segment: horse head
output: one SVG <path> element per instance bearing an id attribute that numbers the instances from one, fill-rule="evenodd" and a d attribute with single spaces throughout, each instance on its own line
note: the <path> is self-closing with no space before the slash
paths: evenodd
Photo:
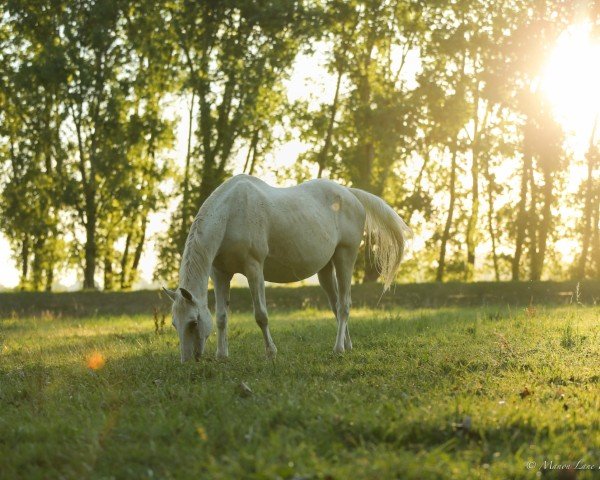
<path id="1" fill-rule="evenodd" d="M 180 287 L 175 290 L 170 290 L 163 288 L 164 291 L 173 302 L 172 307 L 172 324 L 178 333 L 180 344 L 180 351 L 182 363 L 192 359 L 198 360 L 204 351 L 206 341 L 212 330 L 212 319 L 208 306 L 199 301 L 196 297 L 185 288 Z"/>

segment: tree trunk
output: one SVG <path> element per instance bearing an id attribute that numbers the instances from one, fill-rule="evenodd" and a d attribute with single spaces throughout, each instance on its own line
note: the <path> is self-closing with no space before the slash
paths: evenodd
<path id="1" fill-rule="evenodd" d="M 21 251 L 21 267 L 20 290 L 23 291 L 26 289 L 28 281 L 29 265 L 29 238 L 27 234 L 24 234 L 23 237 Z"/>
<path id="2" fill-rule="evenodd" d="M 372 246 L 372 244 L 367 244 L 365 248 L 365 270 L 363 279 L 363 283 L 369 283 L 376 282 L 379 277 L 379 272 L 374 261 L 373 256 L 372 248 L 367 248 L 368 246 Z"/>
<path id="3" fill-rule="evenodd" d="M 585 187 L 585 200 L 583 220 L 584 226 L 582 240 L 582 250 L 576 270 L 575 275 L 576 280 L 585 278 L 588 252 L 592 233 L 593 200 L 594 192 L 593 178 L 596 155 L 594 144 L 595 133 L 599 116 L 596 116 L 590 138 L 589 147 L 587 153 L 587 175 Z"/>
<path id="4" fill-rule="evenodd" d="M 249 167 L 248 172 L 249 175 L 253 175 L 256 163 L 257 157 L 257 148 L 259 139 L 260 129 L 256 129 L 256 130 L 252 139 L 251 148 L 251 159 Z"/>
<path id="5" fill-rule="evenodd" d="M 94 162 L 90 159 L 90 171 L 88 172 L 86 168 L 85 152 L 82 133 L 82 127 L 81 122 L 77 115 L 73 111 L 72 115 L 74 119 L 79 156 L 78 168 L 81 175 L 81 181 L 85 198 L 85 205 L 79 212 L 84 223 L 86 235 L 84 250 L 84 268 L 83 289 L 95 290 L 95 275 L 97 250 L 96 239 L 96 214 L 95 193 L 94 188 L 95 182 Z M 95 153 L 95 141 L 93 141 L 91 151 Z"/>
<path id="6" fill-rule="evenodd" d="M 593 169 L 591 164 L 588 160 L 588 169 L 585 190 L 585 203 L 584 208 L 583 223 L 582 248 L 575 274 L 575 279 L 581 279 L 585 278 L 588 253 L 591 238 L 592 228 L 592 211 Z"/>
<path id="7" fill-rule="evenodd" d="M 456 181 L 457 159 L 457 153 L 458 149 L 457 140 L 452 150 L 450 179 L 449 190 L 449 203 L 445 225 L 441 240 L 440 251 L 436 276 L 436 281 L 442 282 L 444 278 L 445 268 L 445 262 L 447 247 L 447 243 L 449 239 L 450 231 L 452 223 L 455 203 L 455 189 Z"/>
<path id="8" fill-rule="evenodd" d="M 472 184 L 471 196 L 472 198 L 472 205 L 471 214 L 468 221 L 466 234 L 467 260 L 464 279 L 466 281 L 472 281 L 474 277 L 475 266 L 476 232 L 479 213 L 479 164 L 477 148 L 474 144 L 472 151 L 472 166 L 471 170 Z"/>
<path id="9" fill-rule="evenodd" d="M 600 191 L 596 191 L 595 203 L 593 225 L 592 245 L 592 249 L 591 254 L 592 264 L 595 268 L 595 272 L 594 274 L 595 278 L 600 279 Z"/>
<path id="10" fill-rule="evenodd" d="M 87 216 L 85 228 L 86 232 L 85 255 L 85 261 L 84 274 L 83 289 L 90 289 L 92 290 L 96 288 L 95 283 L 96 255 L 97 257 L 96 232 L 96 219 L 95 212 L 90 209 Z"/>
<path id="11" fill-rule="evenodd" d="M 500 276 L 497 249 L 497 234 L 494 225 L 494 204 L 493 187 L 494 183 L 489 170 L 489 158 L 484 161 L 485 169 L 485 175 L 487 182 L 487 184 L 488 216 L 487 214 L 488 231 L 490 236 L 492 247 L 492 256 L 495 279 L 496 281 L 500 281 Z"/>
<path id="12" fill-rule="evenodd" d="M 477 245 L 477 226 L 479 218 L 480 199 L 479 198 L 479 173 L 480 169 L 479 160 L 479 154 L 481 133 L 486 127 L 489 110 L 489 102 L 487 102 L 484 115 L 480 125 L 479 114 L 479 105 L 480 101 L 479 94 L 479 84 L 478 82 L 475 93 L 475 109 L 473 139 L 471 143 L 472 164 L 471 168 L 472 188 L 471 193 L 472 203 L 471 214 L 468 221 L 466 237 L 467 255 L 467 260 L 464 281 L 473 281 L 475 273 L 475 252 Z"/>
<path id="13" fill-rule="evenodd" d="M 147 212 L 142 215 L 142 221 L 140 231 L 141 235 L 136 247 L 133 260 L 132 267 L 130 272 L 129 285 L 131 287 L 137 278 L 138 269 L 140 260 L 142 255 L 146 236 L 147 220 Z"/>
<path id="14" fill-rule="evenodd" d="M 516 224 L 515 251 L 512 262 L 512 280 L 517 282 L 520 278 L 520 263 L 523 251 L 523 249 L 527 224 L 527 199 L 529 179 L 529 175 L 532 165 L 532 158 L 530 153 L 526 152 L 523 158 L 523 167 L 521 179 L 520 196 L 518 206 Z"/>
<path id="15" fill-rule="evenodd" d="M 104 259 L 104 291 L 111 291 L 114 289 L 113 274 L 113 246 L 111 240 L 107 239 L 107 243 L 105 248 Z"/>
<path id="16" fill-rule="evenodd" d="M 363 128 L 360 132 L 360 137 L 358 141 L 359 148 L 358 151 L 362 151 L 362 157 L 358 163 L 357 167 L 358 175 L 355 179 L 355 183 L 358 188 L 372 192 L 372 172 L 375 155 L 375 148 L 372 140 L 371 95 L 371 87 L 368 74 L 372 58 L 373 45 L 371 42 L 367 47 L 365 54 L 365 61 L 358 85 L 359 96 L 360 102 L 358 114 Z M 371 248 L 373 245 L 365 244 L 365 257 L 363 283 L 375 282 L 379 276 L 376 266 L 371 260 L 372 256 Z"/>
<path id="17" fill-rule="evenodd" d="M 423 163 L 415 180 L 413 189 L 415 198 L 420 198 L 423 189 L 422 180 L 427 166 L 430 160 L 430 156 L 431 150 L 427 150 L 423 158 Z M 407 225 L 410 225 L 415 210 L 411 208 L 407 213 L 405 221 Z"/>
<path id="18" fill-rule="evenodd" d="M 547 240 L 551 224 L 551 209 L 553 201 L 553 182 L 552 173 L 549 171 L 544 171 L 544 185 L 543 189 L 544 203 L 542 209 L 542 218 L 540 224 L 539 232 L 537 238 L 538 248 L 535 260 L 535 268 L 532 272 L 532 280 L 540 280 L 543 273 L 543 268 L 545 260 L 545 256 L 547 247 Z"/>
<path id="19" fill-rule="evenodd" d="M 537 209 L 537 188 L 535 182 L 533 168 L 532 166 L 529 178 L 530 200 L 530 204 L 527 216 L 528 220 L 527 231 L 529 232 L 530 244 L 529 252 L 530 272 L 530 280 L 539 279 L 538 264 L 538 255 L 539 251 L 538 238 L 538 227 L 539 221 Z"/>
<path id="20" fill-rule="evenodd" d="M 192 126 L 193 122 L 194 105 L 195 99 L 195 91 L 193 91 L 189 111 L 189 115 L 188 119 L 189 123 L 187 135 L 187 148 L 184 173 L 183 188 L 182 211 L 182 219 L 179 243 L 181 253 L 187 239 L 190 203 L 189 195 L 190 189 L 190 167 L 192 151 L 192 142 L 193 130 Z"/>
<path id="21" fill-rule="evenodd" d="M 43 274 L 43 251 L 45 240 L 44 236 L 39 236 L 34 243 L 33 259 L 32 264 L 32 269 L 31 288 L 35 291 L 41 290 Z"/>
<path id="22" fill-rule="evenodd" d="M 258 142 L 259 128 L 255 128 L 252 135 L 245 161 L 242 172 L 250 174 L 249 172 L 253 169 L 256 146 Z M 250 165 L 250 170 L 247 169 Z"/>
<path id="23" fill-rule="evenodd" d="M 219 186 L 219 182 L 216 165 L 212 154 L 208 155 L 205 155 L 203 168 L 202 169 L 201 180 L 199 192 L 198 204 L 195 206 L 197 211 L 214 190 Z"/>
<path id="24" fill-rule="evenodd" d="M 54 277 L 54 263 L 52 260 L 46 269 L 45 288 L 46 293 L 47 292 L 51 292 L 53 287 Z"/>
<path id="25" fill-rule="evenodd" d="M 218 171 L 218 162 L 217 155 L 221 155 L 221 160 L 225 160 L 221 146 L 218 139 L 214 139 L 213 130 L 213 118 L 211 112 L 211 102 L 209 98 L 210 85 L 204 76 L 208 74 L 208 59 L 203 56 L 199 71 L 198 86 L 196 91 L 199 103 L 198 130 L 199 140 L 201 144 L 202 158 L 203 160 L 200 177 L 199 196 L 195 207 L 196 212 L 219 184 Z M 217 136 L 220 136 L 222 133 L 217 126 Z M 224 105 L 225 100 L 222 100 L 221 106 Z"/>
<path id="26" fill-rule="evenodd" d="M 375 156 L 375 151 L 373 143 L 371 141 L 367 141 L 363 146 L 362 150 L 363 154 L 358 166 L 359 176 L 356 180 L 357 187 L 367 191 L 372 191 L 372 181 L 371 177 L 372 173 L 372 168 Z"/>
<path id="27" fill-rule="evenodd" d="M 128 275 L 129 253 L 131 242 L 132 233 L 131 231 L 127 233 L 124 250 L 121 258 L 120 285 L 120 289 L 124 290 L 128 289 L 128 281 L 127 283 Z"/>

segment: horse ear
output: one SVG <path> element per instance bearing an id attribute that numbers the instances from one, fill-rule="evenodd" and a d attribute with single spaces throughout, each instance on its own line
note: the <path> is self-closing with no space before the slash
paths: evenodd
<path id="1" fill-rule="evenodd" d="M 168 288 L 162 287 L 162 289 L 169 298 L 173 301 L 175 301 L 176 297 L 176 291 L 167 289 Z"/>
<path id="2" fill-rule="evenodd" d="M 194 304 L 195 304 L 195 302 L 192 294 L 187 290 L 181 287 L 179 289 L 182 295 L 189 303 Z"/>

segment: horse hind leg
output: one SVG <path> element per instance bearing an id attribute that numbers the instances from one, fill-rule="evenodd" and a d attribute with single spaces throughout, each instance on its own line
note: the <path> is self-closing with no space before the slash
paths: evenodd
<path id="1" fill-rule="evenodd" d="M 277 350 L 270 333 L 268 323 L 268 315 L 266 306 L 266 302 L 263 269 L 261 264 L 253 263 L 248 267 L 246 274 L 251 294 L 253 300 L 255 319 L 261 329 L 265 343 L 266 355 L 272 359 L 276 356 Z"/>
<path id="2" fill-rule="evenodd" d="M 345 337 L 344 344 L 345 350 L 352 350 L 353 347 L 352 344 L 351 338 L 349 332 L 349 327 L 348 322 L 346 322 L 345 333 Z"/>
<path id="3" fill-rule="evenodd" d="M 346 247 L 338 247 L 334 254 L 333 261 L 337 278 L 338 292 L 337 314 L 338 326 L 336 341 L 334 348 L 334 352 L 341 352 L 352 349 L 352 344 L 348 328 L 349 315 L 351 304 L 351 288 L 352 274 L 357 254 L 357 249 L 353 249 Z"/>
<path id="4" fill-rule="evenodd" d="M 330 307 L 337 321 L 338 289 L 334 266 L 331 260 L 323 269 L 318 272 L 319 283 L 327 295 Z"/>
<path id="5" fill-rule="evenodd" d="M 335 268 L 331 260 L 318 274 L 319 281 L 321 286 L 327 295 L 330 307 L 338 323 L 339 323 L 338 314 L 338 286 L 336 277 Z M 348 326 L 346 323 L 346 328 L 344 340 L 344 347 L 347 351 L 352 349 L 352 344 L 349 332 Z"/>

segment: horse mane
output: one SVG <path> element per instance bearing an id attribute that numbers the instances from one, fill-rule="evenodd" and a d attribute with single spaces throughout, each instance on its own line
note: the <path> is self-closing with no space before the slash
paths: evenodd
<path id="1" fill-rule="evenodd" d="M 211 262 L 209 261 L 206 249 L 201 247 L 200 240 L 200 226 L 202 217 L 199 213 L 195 218 L 188 234 L 185 245 L 179 272 L 179 282 L 180 286 L 187 287 L 198 283 L 200 279 L 208 277 Z"/>
<path id="2" fill-rule="evenodd" d="M 193 221 L 186 240 L 179 271 L 179 285 L 194 291 L 200 289 L 201 296 L 206 293 L 208 282 L 212 267 L 212 263 L 224 236 L 227 222 L 222 220 L 227 217 L 227 203 L 220 200 L 224 187 L 232 181 L 228 181 L 215 189 L 203 203 Z"/>

